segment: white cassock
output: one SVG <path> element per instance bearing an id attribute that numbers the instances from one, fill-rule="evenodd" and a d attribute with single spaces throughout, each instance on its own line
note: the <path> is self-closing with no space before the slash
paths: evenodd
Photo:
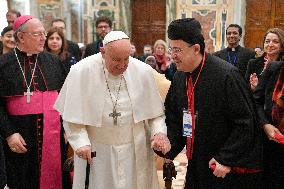
<path id="1" fill-rule="evenodd" d="M 113 104 L 107 87 L 103 70 L 104 61 L 100 53 L 84 59 L 72 67 L 58 98 L 55 107 L 61 114 L 64 121 L 64 128 L 69 142 L 75 151 L 79 148 L 86 145 L 91 145 L 92 151 L 96 151 L 96 156 L 93 160 L 90 170 L 89 183 L 89 189 L 155 189 L 159 188 L 153 150 L 150 147 L 150 137 L 159 132 L 166 134 L 165 120 L 162 100 L 161 100 L 154 77 L 154 73 L 151 67 L 135 59 L 131 58 L 127 69 L 123 74 L 122 81 L 120 76 L 113 76 L 105 69 L 106 76 L 109 86 L 113 101 L 117 98 L 117 92 L 121 81 L 120 91 L 118 97 L 116 111 L 122 114 L 118 118 L 117 125 L 114 125 L 113 118 L 108 115 L 113 112 Z M 85 184 L 86 161 L 75 156 L 75 171 L 73 185 L 73 189 L 83 189 Z"/>

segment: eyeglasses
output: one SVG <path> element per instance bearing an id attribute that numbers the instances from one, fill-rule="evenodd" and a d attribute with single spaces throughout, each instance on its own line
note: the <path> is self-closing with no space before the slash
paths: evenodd
<path id="1" fill-rule="evenodd" d="M 182 52 L 184 50 L 182 48 L 178 47 L 171 47 L 169 48 L 168 49 L 168 53 L 171 54 L 177 54 Z M 187 47 L 191 47 L 194 45 L 190 45 Z"/>
<path id="2" fill-rule="evenodd" d="M 47 32 L 45 31 L 41 32 L 23 32 L 21 33 L 26 33 L 36 38 L 37 37 L 44 37 L 42 36 L 46 37 L 47 36 Z"/>
<path id="3" fill-rule="evenodd" d="M 170 48 L 172 47 L 168 48 L 168 53 L 171 54 L 175 54 L 179 53 L 183 51 L 184 50 L 178 47 L 176 47 Z"/>

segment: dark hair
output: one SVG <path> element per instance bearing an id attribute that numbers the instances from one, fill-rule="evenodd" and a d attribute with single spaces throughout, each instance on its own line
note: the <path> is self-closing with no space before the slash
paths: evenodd
<path id="1" fill-rule="evenodd" d="M 281 48 L 282 50 L 279 55 L 279 60 L 283 60 L 284 58 L 284 49 L 283 51 L 284 47 L 284 31 L 282 29 L 278 28 L 270 28 L 265 34 L 263 40 L 263 44 L 264 44 L 266 37 L 269 33 L 272 33 L 277 35 L 280 41 Z"/>
<path id="2" fill-rule="evenodd" d="M 46 42 L 45 40 L 45 45 L 44 45 L 46 50 L 49 52 L 51 52 L 51 50 L 48 45 L 48 40 L 52 34 L 53 35 L 55 33 L 59 33 L 57 34 L 61 37 L 62 41 L 62 47 L 61 45 L 59 56 L 62 61 L 64 61 L 69 55 L 68 51 L 67 50 L 67 42 L 64 36 L 64 34 L 61 28 L 51 27 L 53 28 L 51 28 L 47 31 Z"/>
<path id="3" fill-rule="evenodd" d="M 1 34 L 2 38 L 5 34 L 6 33 L 14 29 L 13 28 L 12 26 L 8 26 L 6 27 L 2 30 Z"/>
<path id="4" fill-rule="evenodd" d="M 51 22 L 51 26 L 53 26 L 53 23 L 56 22 L 63 22 L 66 27 L 66 24 L 64 20 L 60 18 L 55 18 L 57 19 L 53 19 Z"/>
<path id="5" fill-rule="evenodd" d="M 205 45 L 204 38 L 202 33 L 202 29 L 199 21 L 194 18 L 185 18 L 181 19 L 175 20 L 170 23 L 168 27 L 168 38 L 171 40 L 182 40 L 192 45 L 197 44 L 199 44 L 200 48 L 200 52 L 203 54 L 205 50 Z"/>
<path id="6" fill-rule="evenodd" d="M 231 24 L 227 27 L 226 31 L 226 35 L 227 33 L 228 28 L 233 27 L 238 28 L 239 34 L 241 37 L 242 33 L 242 27 L 237 24 Z"/>
<path id="7" fill-rule="evenodd" d="M 110 18 L 103 16 L 99 16 L 101 17 L 98 17 L 95 23 L 95 26 L 98 27 L 99 23 L 104 22 L 105 22 L 110 26 L 108 27 L 112 28 L 112 22 Z"/>
<path id="8" fill-rule="evenodd" d="M 8 10 L 8 12 L 6 14 L 7 17 L 9 13 L 15 14 L 18 18 L 19 16 L 20 18 L 21 14 L 20 12 L 13 9 L 12 9 Z"/>

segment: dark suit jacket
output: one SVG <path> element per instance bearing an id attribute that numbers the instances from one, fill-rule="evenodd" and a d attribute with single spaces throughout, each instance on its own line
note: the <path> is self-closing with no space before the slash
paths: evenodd
<path id="1" fill-rule="evenodd" d="M 72 57 L 72 55 L 77 59 L 75 60 L 80 61 L 81 59 L 81 52 L 79 47 L 78 44 L 75 43 L 69 40 L 67 40 L 67 50 L 71 55 Z"/>
<path id="2" fill-rule="evenodd" d="M 247 68 L 247 67 L 249 60 L 255 58 L 255 52 L 251 49 L 246 48 L 242 47 L 240 45 L 236 47 L 237 57 L 235 64 L 236 67 L 238 68 L 244 78 Z M 230 63 L 230 61 L 228 58 L 228 52 L 232 50 L 229 48 L 225 48 L 225 49 L 218 51 L 212 54 L 219 57 L 224 60 L 225 60 Z M 233 61 L 232 59 L 231 61 Z"/>
<path id="3" fill-rule="evenodd" d="M 85 51 L 84 58 L 90 56 L 94 54 L 96 54 L 100 52 L 100 47 L 102 47 L 102 40 L 99 40 L 92 43 L 88 44 L 87 45 Z"/>

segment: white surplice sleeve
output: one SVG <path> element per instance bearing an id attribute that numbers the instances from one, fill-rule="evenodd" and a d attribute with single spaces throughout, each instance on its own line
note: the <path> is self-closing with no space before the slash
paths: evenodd
<path id="1" fill-rule="evenodd" d="M 165 122 L 165 115 L 162 115 L 156 118 L 150 119 L 148 121 L 149 126 L 151 130 L 151 137 L 158 133 L 162 133 L 167 134 L 167 130 Z"/>
<path id="2" fill-rule="evenodd" d="M 89 145 L 89 146 L 91 145 L 85 125 L 76 124 L 64 121 L 63 120 L 63 125 L 67 138 L 67 139 L 74 151 L 76 151 L 78 148 Z"/>

